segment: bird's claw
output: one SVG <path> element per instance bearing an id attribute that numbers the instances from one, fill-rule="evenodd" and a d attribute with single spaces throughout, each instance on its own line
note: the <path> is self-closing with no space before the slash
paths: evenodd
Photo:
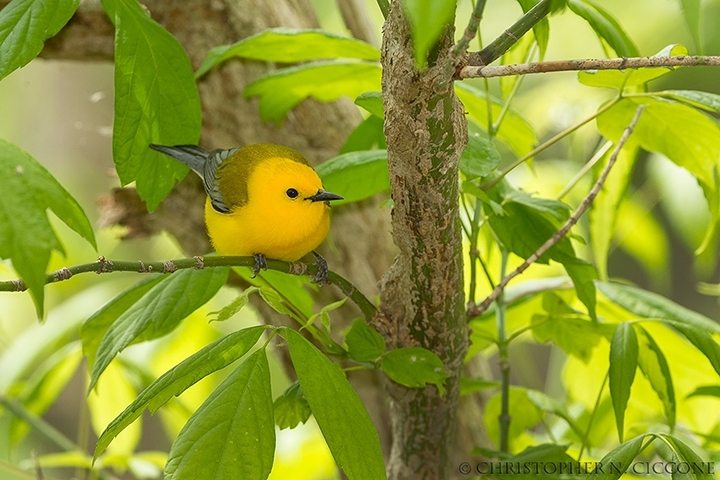
<path id="1" fill-rule="evenodd" d="M 313 250 L 312 253 L 315 257 L 317 262 L 317 273 L 312 281 L 317 284 L 321 286 L 325 284 L 329 284 L 329 269 L 326 260 L 320 254 Z"/>
<path id="2" fill-rule="evenodd" d="M 268 267 L 266 256 L 263 254 L 254 254 L 254 265 L 252 268 L 253 274 L 251 278 L 256 278 L 259 273 L 261 269 L 267 271 Z"/>

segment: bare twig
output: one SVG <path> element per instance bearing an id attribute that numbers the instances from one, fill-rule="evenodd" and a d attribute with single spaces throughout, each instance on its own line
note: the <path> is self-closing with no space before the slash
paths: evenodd
<path id="1" fill-rule="evenodd" d="M 474 63 L 470 53 L 467 57 L 466 66 L 460 69 L 456 78 L 462 79 L 467 78 L 484 78 L 564 71 L 611 70 L 621 70 L 631 68 L 646 68 L 692 66 L 720 66 L 720 56 L 673 56 L 669 57 L 659 56 L 601 59 L 586 59 L 551 61 L 494 66 L 489 66 L 485 63 Z"/>
<path id="2" fill-rule="evenodd" d="M 542 245 L 516 269 L 508 275 L 504 277 L 487 298 L 479 305 L 470 305 L 467 312 L 469 318 L 476 317 L 486 311 L 490 304 L 500 296 L 509 282 L 524 271 L 539 258 L 562 239 L 588 209 L 602 188 L 619 154 L 638 122 L 645 105 L 640 105 L 636 111 L 634 118 L 624 131 L 602 173 L 589 193 L 575 212 L 555 234 Z"/>
<path id="3" fill-rule="evenodd" d="M 158 273 L 169 274 L 181 269 L 193 268 L 198 269 L 227 266 L 239 266 L 254 267 L 255 261 L 253 257 L 218 256 L 196 257 L 154 262 L 111 261 L 102 256 L 95 262 L 77 265 L 63 268 L 46 276 L 46 284 L 67 280 L 75 274 L 93 272 L 99 274 L 120 271 L 142 273 Z M 337 273 L 331 271 L 327 274 L 329 282 L 335 285 L 358 306 L 369 321 L 376 313 L 376 307 L 349 281 Z M 267 268 L 295 275 L 316 276 L 318 265 L 267 259 Z M 23 291 L 28 289 L 22 280 L 0 282 L 0 291 Z"/>
<path id="4" fill-rule="evenodd" d="M 477 66 L 482 65 L 488 65 L 501 56 L 521 38 L 526 33 L 550 13 L 550 8 L 551 0 L 542 0 L 530 10 L 514 24 L 493 41 L 480 51 L 467 54 L 465 58 L 464 64 Z"/>

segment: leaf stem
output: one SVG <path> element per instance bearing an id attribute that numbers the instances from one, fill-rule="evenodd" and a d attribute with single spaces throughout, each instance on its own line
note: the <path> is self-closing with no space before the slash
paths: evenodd
<path id="1" fill-rule="evenodd" d="M 7 396 L 0 396 L 0 404 L 14 415 L 26 422 L 51 441 L 65 451 L 70 452 L 83 452 L 82 448 L 50 424 L 40 417 L 26 409 L 18 400 Z"/>
<path id="2" fill-rule="evenodd" d="M 582 178 L 607 152 L 612 146 L 612 141 L 606 141 L 591 158 L 576 174 L 568 183 L 557 196 L 557 200 L 561 200 Z"/>
<path id="3" fill-rule="evenodd" d="M 504 290 L 498 297 L 496 303 L 496 315 L 498 334 L 498 345 L 499 365 L 501 372 L 501 412 L 499 417 L 500 431 L 500 451 L 505 452 L 509 452 L 509 432 L 511 417 L 509 412 L 510 378 L 509 345 L 506 333 L 506 305 L 504 299 Z M 501 261 L 500 278 L 505 277 L 507 267 L 508 251 L 504 246 L 501 249 Z"/>
<path id="4" fill-rule="evenodd" d="M 604 378 L 603 382 L 596 398 L 595 404 L 593 409 L 588 420 L 588 424 L 586 429 L 582 438 L 582 442 L 577 461 L 581 462 L 584 451 L 589 445 L 588 438 L 602 397 L 602 393 L 606 386 L 609 378 L 609 370 Z"/>

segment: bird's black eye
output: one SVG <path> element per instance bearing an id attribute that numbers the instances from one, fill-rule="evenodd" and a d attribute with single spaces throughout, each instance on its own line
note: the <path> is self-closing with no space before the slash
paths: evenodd
<path id="1" fill-rule="evenodd" d="M 293 199 L 298 197 L 298 195 L 299 195 L 297 190 L 293 188 L 291 188 L 286 191 L 286 195 L 290 198 Z"/>

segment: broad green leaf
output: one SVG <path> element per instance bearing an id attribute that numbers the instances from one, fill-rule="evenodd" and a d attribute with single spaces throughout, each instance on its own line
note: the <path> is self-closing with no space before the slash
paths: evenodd
<path id="1" fill-rule="evenodd" d="M 595 469 L 587 478 L 587 480 L 616 480 L 620 478 L 643 449 L 642 445 L 645 435 L 641 435 L 616 447 L 601 459 L 599 463 L 603 465 L 613 465 L 613 468 L 601 469 Z"/>
<path id="2" fill-rule="evenodd" d="M 420 347 L 407 347 L 392 349 L 383 357 L 381 367 L 390 379 L 402 385 L 413 388 L 423 388 L 428 383 L 435 384 L 442 396 L 444 393 L 443 385 L 448 376 L 441 359 L 431 351 Z"/>
<path id="3" fill-rule="evenodd" d="M 84 322 L 82 326 L 80 336 L 83 348 L 83 353 L 87 358 L 90 368 L 94 367 L 96 354 L 101 341 L 107 331 L 110 327 L 119 317 L 165 277 L 161 275 L 155 275 L 144 279 L 122 292 Z"/>
<path id="4" fill-rule="evenodd" d="M 610 353 L 609 384 L 615 415 L 619 439 L 623 443 L 624 433 L 624 416 L 638 364 L 638 345 L 637 336 L 631 324 L 626 321 L 618 325 L 612 339 Z"/>
<path id="5" fill-rule="evenodd" d="M 539 56 L 541 61 L 544 59 L 549 39 L 550 28 L 548 19 L 545 17 L 533 26 L 533 31 L 535 39 L 539 48 Z M 540 0 L 518 0 L 524 13 L 526 13 L 540 2 Z"/>
<path id="6" fill-rule="evenodd" d="M 355 103 L 369 112 L 373 115 L 382 119 L 384 118 L 384 109 L 382 97 L 382 92 L 371 91 L 370 92 L 366 92 L 360 95 L 355 99 Z"/>
<path id="7" fill-rule="evenodd" d="M 422 0 L 401 0 L 412 29 L 415 62 L 417 67 L 423 67 L 427 62 L 428 53 L 437 42 L 449 23 L 451 24 L 455 15 L 456 0 L 436 0 L 432 1 Z"/>
<path id="8" fill-rule="evenodd" d="M 377 149 L 382 150 L 388 149 L 384 133 L 383 119 L 374 115 L 371 115 L 361 122 L 349 135 L 344 145 L 339 149 L 339 154 L 343 154 L 355 151 L 364 151 Z"/>
<path id="9" fill-rule="evenodd" d="M 615 52 L 619 57 L 640 57 L 640 52 L 632 40 L 613 16 L 598 3 L 588 0 L 568 0 L 567 4 L 571 11 L 588 22 L 599 38 L 605 41 Z"/>
<path id="10" fill-rule="evenodd" d="M 703 46 L 700 35 L 701 21 L 701 0 L 680 0 L 680 2 L 685 20 L 699 54 L 702 54 Z"/>
<path id="11" fill-rule="evenodd" d="M 275 422 L 279 429 L 294 428 L 300 423 L 305 423 L 309 418 L 312 412 L 306 400 L 303 395 L 302 390 L 298 382 L 293 382 L 281 396 L 276 399 L 273 405 Z"/>
<path id="12" fill-rule="evenodd" d="M 256 343 L 262 333 L 267 327 L 263 326 L 255 326 L 234 332 L 206 346 L 202 349 L 184 360 L 156 380 L 137 396 L 133 402 L 105 428 L 98 440 L 95 451 L 95 459 L 99 456 L 116 436 L 139 417 L 147 407 L 152 414 L 174 396 L 178 396 L 188 388 L 212 373 L 229 365 L 247 353 Z"/>
<path id="13" fill-rule="evenodd" d="M 280 124 L 288 112 L 303 100 L 309 97 L 321 102 L 332 102 L 343 96 L 354 98 L 367 91 L 376 91 L 380 89 L 381 67 L 376 64 L 337 60 L 311 63 L 270 72 L 247 86 L 244 93 L 246 98 L 259 97 L 259 108 L 262 119 Z"/>
<path id="14" fill-rule="evenodd" d="M 508 202 L 512 202 L 524 205 L 542 214 L 551 221 L 557 221 L 558 226 L 569 218 L 571 209 L 569 205 L 561 201 L 557 200 L 533 196 L 525 192 L 516 190 L 509 190 L 503 194 L 503 203 Z"/>
<path id="15" fill-rule="evenodd" d="M 554 463 L 567 462 L 575 462 L 575 460 L 566 453 L 569 445 L 547 444 L 542 444 L 525 448 L 522 452 L 512 457 L 509 461 L 518 463 L 522 465 L 534 462 Z M 549 478 L 558 478 L 556 474 L 551 476 L 545 475 Z M 537 478 L 533 470 L 532 478 Z"/>
<path id="16" fill-rule="evenodd" d="M 270 375 L 265 349 L 260 349 L 245 360 L 210 396 L 190 418 L 171 447 L 165 470 L 165 480 L 194 480 L 198 479 L 231 480 L 243 479 L 252 480 L 263 480 L 267 478 L 272 468 L 275 446 L 275 429 L 273 416 Z"/>
<path id="17" fill-rule="evenodd" d="M 497 134 L 497 138 L 507 145 L 519 157 L 523 156 L 532 151 L 537 141 L 535 133 L 530 123 L 512 109 L 509 108 Z M 487 99 L 485 93 L 481 90 L 464 83 L 456 82 L 455 87 L 455 92 L 463 104 L 465 109 L 468 113 L 469 118 L 485 131 L 488 131 L 488 116 Z M 493 122 L 497 121 L 503 108 L 503 104 L 499 99 L 491 98 L 491 107 Z"/>
<path id="18" fill-rule="evenodd" d="M 708 333 L 720 333 L 720 325 L 707 317 L 683 307 L 660 295 L 632 286 L 609 282 L 596 282 L 598 289 L 613 302 L 640 317 L 672 321 L 687 325 Z"/>
<path id="19" fill-rule="evenodd" d="M 720 398 L 720 385 L 709 385 L 705 386 L 701 386 L 696 388 L 693 392 L 689 394 L 686 398 L 697 396 L 711 396 Z"/>
<path id="20" fill-rule="evenodd" d="M 248 287 L 230 303 L 217 312 L 212 312 L 208 315 L 215 315 L 215 317 L 210 319 L 212 321 L 226 321 L 232 317 L 246 306 L 249 301 L 249 297 L 251 294 L 260 290 L 258 287 Z"/>
<path id="21" fill-rule="evenodd" d="M 620 90 L 630 87 L 639 87 L 650 81 L 665 75 L 673 71 L 676 67 L 669 67 L 665 68 L 641 68 L 637 69 L 633 68 L 622 70 L 607 70 L 585 71 L 578 73 L 578 80 L 582 83 L 589 86 L 604 87 L 612 88 Z M 654 56 L 658 57 L 683 56 L 688 55 L 688 51 L 684 46 L 678 45 L 670 45 Z"/>
<path id="22" fill-rule="evenodd" d="M 201 105 L 190 62 L 185 50 L 171 34 L 150 18 L 136 0 L 101 0 L 115 26 L 115 112 L 113 132 L 113 157 L 122 185 L 135 182 L 138 193 L 146 203 L 149 211 L 154 211 L 174 185 L 186 175 L 188 168 L 179 162 L 149 149 L 149 143 L 169 145 L 196 144 L 199 140 L 201 124 Z"/>
<path id="23" fill-rule="evenodd" d="M 381 334 L 366 324 L 366 320 L 358 318 L 354 320 L 350 329 L 346 335 L 345 340 L 350 357 L 359 362 L 374 362 L 386 352 L 386 344 Z"/>
<path id="24" fill-rule="evenodd" d="M 336 462 L 350 480 L 378 480 L 386 478 L 384 462 L 377 432 L 361 400 L 347 380 L 337 364 L 333 363 L 321 352 L 297 332 L 291 329 L 285 329 L 284 333 L 296 373 L 306 399 Z"/>
<path id="25" fill-rule="evenodd" d="M 76 10 L 80 0 L 13 0 L 0 10 L 0 79 L 4 78 L 15 70 L 24 66 L 37 56 L 41 51 L 46 40 L 56 35 L 70 19 Z"/>
<path id="26" fill-rule="evenodd" d="M 715 371 L 720 375 L 720 346 L 712 336 L 701 329 L 677 322 L 667 322 L 686 337 L 708 360 Z"/>
<path id="27" fill-rule="evenodd" d="M 122 313 L 112 325 L 108 328 L 99 345 L 93 370 L 89 389 L 91 390 L 102 372 L 118 353 L 138 339 L 149 340 L 163 336 L 169 333 L 188 315 L 207 302 L 226 283 L 229 272 L 229 268 L 214 268 L 205 270 L 183 269 L 166 277 L 147 292 L 135 303 Z"/>
<path id="28" fill-rule="evenodd" d="M 378 49 L 364 42 L 325 31 L 316 29 L 300 29 L 279 27 L 267 29 L 255 35 L 246 38 L 233 44 L 214 47 L 208 53 L 206 58 L 196 72 L 196 77 L 200 77 L 220 63 L 235 57 L 269 62 L 292 63 L 314 60 L 336 58 L 354 58 L 363 60 L 378 61 L 380 57 L 380 53 Z"/>
<path id="29" fill-rule="evenodd" d="M 523 258 L 527 258 L 556 233 L 557 227 L 541 212 L 527 205 L 514 202 L 508 202 L 503 205 L 506 215 L 490 214 L 488 221 L 493 230 L 504 244 L 510 251 Z M 597 278 L 597 274 L 593 266 L 576 257 L 575 253 L 569 238 L 564 237 L 536 261 L 545 264 L 551 259 L 563 264 L 568 274 L 573 281 L 579 299 L 586 306 L 591 317 L 595 321 L 595 289 L 593 281 Z"/>
<path id="30" fill-rule="evenodd" d="M 685 103 L 694 107 L 706 110 L 713 113 L 720 114 L 720 95 L 707 92 L 691 90 L 666 90 L 668 91 L 653 92 L 652 95 L 660 97 L 667 98 Z"/>
<path id="31" fill-rule="evenodd" d="M 46 279 L 46 271 L 52 250 L 65 253 L 47 217 L 47 210 L 51 209 L 61 220 L 96 248 L 94 233 L 85 213 L 77 202 L 40 163 L 28 154 L 12 144 L 0 139 L 0 222 L 0 258 L 11 260 L 14 268 L 28 287 L 40 317 L 43 316 L 44 287 Z"/>
<path id="32" fill-rule="evenodd" d="M 360 201 L 390 188 L 387 164 L 387 150 L 369 150 L 351 152 L 340 155 L 324 162 L 316 167 L 316 171 L 321 178 L 325 189 L 344 197 L 344 200 L 334 202 L 335 205 Z"/>
<path id="33" fill-rule="evenodd" d="M 491 139 L 488 138 L 486 134 L 470 131 L 468 138 L 468 143 L 461 156 L 459 168 L 468 180 L 472 180 L 481 177 L 485 177 L 495 170 L 500 162 L 501 157 Z"/>
<path id="34" fill-rule="evenodd" d="M 593 350 L 599 343 L 603 335 L 601 331 L 602 325 L 591 322 L 572 316 L 534 315 L 532 321 L 534 338 L 541 343 L 551 341 L 568 354 L 576 357 L 587 363 L 590 359 Z"/>
<path id="35" fill-rule="evenodd" d="M 659 98 L 637 98 L 623 99 L 612 108 L 599 116 L 597 120 L 598 128 L 607 138 L 616 141 L 621 137 L 622 131 L 630 122 L 638 106 L 644 103 L 645 109 L 628 143 L 632 146 L 638 145 L 645 150 L 662 154 L 679 166 L 684 168 L 697 178 L 709 203 L 712 220 L 704 241 L 697 251 L 702 251 L 707 247 L 720 215 L 720 196 L 717 191 L 716 173 L 720 163 L 720 127 L 704 114 L 684 104 L 660 99 Z"/>
<path id="36" fill-rule="evenodd" d="M 637 326 L 641 334 L 639 337 L 638 364 L 645 377 L 647 378 L 663 405 L 664 410 L 670 429 L 674 429 L 676 417 L 676 403 L 673 383 L 668 364 L 662 351 L 649 333 L 643 327 Z"/>
<path id="37" fill-rule="evenodd" d="M 529 400 L 526 389 L 519 387 L 511 386 L 509 392 L 509 413 L 512 419 L 509 429 L 508 436 L 509 441 L 511 442 L 527 430 L 532 428 L 542 421 L 543 416 L 543 412 Z M 488 438 L 492 440 L 496 445 L 499 445 L 499 417 L 501 413 L 501 392 L 497 392 L 487 403 L 483 416 Z"/>
<path id="38" fill-rule="evenodd" d="M 268 270 L 259 272 L 258 278 L 262 281 L 258 282 L 250 278 L 248 283 L 259 285 L 263 287 L 261 292 L 267 290 L 266 285 L 270 287 L 276 292 L 281 292 L 283 300 L 307 317 L 313 314 L 314 301 L 306 287 L 310 282 L 308 277 L 292 275 L 288 275 L 282 272 Z M 251 276 L 247 275 L 246 280 Z"/>
<path id="39" fill-rule="evenodd" d="M 714 466 L 710 468 L 703 468 L 704 465 L 713 465 L 706 462 L 690 447 L 674 435 L 664 433 L 658 434 L 667 440 L 672 446 L 680 461 L 688 465 L 691 475 L 686 478 L 691 478 L 699 480 L 712 480 L 715 478 L 714 471 Z"/>
<path id="40" fill-rule="evenodd" d="M 631 178 L 638 152 L 638 148 L 623 148 L 618 155 L 615 164 L 609 174 L 602 188 L 593 202 L 589 213 L 590 217 L 590 235 L 594 258 L 600 280 L 607 280 L 607 259 L 614 236 L 619 206 L 623 199 Z M 609 148 L 601 160 L 593 170 L 594 179 L 598 178 L 605 166 L 614 148 Z"/>

